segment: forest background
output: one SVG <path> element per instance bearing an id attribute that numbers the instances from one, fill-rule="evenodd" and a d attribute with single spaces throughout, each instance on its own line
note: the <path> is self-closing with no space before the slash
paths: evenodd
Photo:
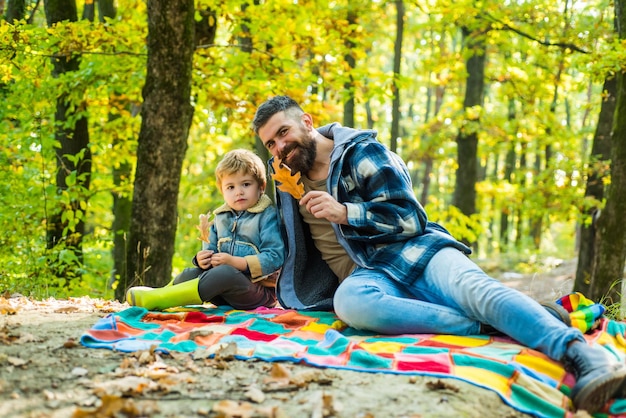
<path id="1" fill-rule="evenodd" d="M 523 272 L 539 268 L 551 257 L 578 259 L 575 288 L 593 298 L 619 302 L 626 254 L 626 90 L 622 81 L 626 63 L 624 0 L 495 1 L 263 0 L 153 0 L 147 1 L 0 0 L 0 115 L 0 229 L 0 291 L 39 297 L 77 295 L 123 299 L 124 288 L 138 284 L 161 286 L 188 264 L 200 246 L 197 218 L 223 201 L 215 185 L 214 169 L 222 154 L 235 147 L 254 149 L 265 159 L 267 154 L 249 127 L 256 106 L 272 95 L 287 94 L 299 101 L 319 126 L 336 120 L 350 127 L 377 129 L 380 140 L 408 162 L 417 195 L 433 221 L 442 223 L 453 235 L 474 247 L 474 260 L 497 262 Z"/>

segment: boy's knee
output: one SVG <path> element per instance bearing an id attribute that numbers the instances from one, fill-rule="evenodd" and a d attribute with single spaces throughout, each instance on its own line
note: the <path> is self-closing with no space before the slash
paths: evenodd
<path id="1" fill-rule="evenodd" d="M 172 284 L 179 284 L 193 279 L 198 278 L 203 271 L 202 269 L 194 267 L 195 268 L 186 268 L 177 276 L 176 276 L 172 282 Z"/>
<path id="2" fill-rule="evenodd" d="M 231 266 L 227 265 L 223 265 L 214 267 L 206 271 L 200 275 L 200 279 L 201 283 L 205 282 L 209 282 L 215 285 L 228 282 L 233 281 L 235 276 L 240 273 L 238 270 Z"/>

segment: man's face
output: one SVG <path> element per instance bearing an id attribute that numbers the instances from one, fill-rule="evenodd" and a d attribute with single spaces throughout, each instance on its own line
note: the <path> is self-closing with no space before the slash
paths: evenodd
<path id="1" fill-rule="evenodd" d="M 299 116 L 289 116 L 283 111 L 277 113 L 269 119 L 267 123 L 258 130 L 259 137 L 265 146 L 274 157 L 279 159 L 294 172 L 307 173 L 312 167 L 316 157 L 316 143 L 314 135 L 314 131 L 310 123 L 310 118 L 306 114 Z"/>

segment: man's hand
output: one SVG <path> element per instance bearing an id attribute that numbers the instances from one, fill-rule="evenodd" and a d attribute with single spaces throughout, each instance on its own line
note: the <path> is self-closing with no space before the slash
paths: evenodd
<path id="1" fill-rule="evenodd" d="M 329 193 L 321 191 L 310 191 L 298 202 L 302 205 L 305 205 L 307 211 L 312 214 L 316 218 L 324 218 L 333 223 L 347 225 L 347 207 L 335 200 Z"/>

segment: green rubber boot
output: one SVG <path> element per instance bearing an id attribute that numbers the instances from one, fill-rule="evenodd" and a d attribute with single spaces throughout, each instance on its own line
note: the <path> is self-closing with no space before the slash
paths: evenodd
<path id="1" fill-rule="evenodd" d="M 132 306 L 136 306 L 143 307 L 149 310 L 163 310 L 172 307 L 203 304 L 198 292 L 198 287 L 199 279 L 194 279 L 179 284 L 167 286 L 159 288 L 142 287 L 130 287 L 126 293 L 126 301 Z"/>

